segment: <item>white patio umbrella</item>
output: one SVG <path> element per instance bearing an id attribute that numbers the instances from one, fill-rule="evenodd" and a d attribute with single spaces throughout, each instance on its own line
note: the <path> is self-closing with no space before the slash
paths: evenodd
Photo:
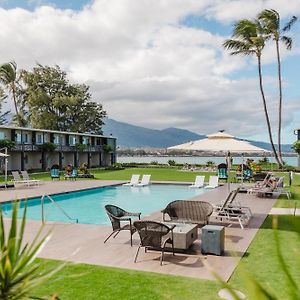
<path id="1" fill-rule="evenodd" d="M 230 162 L 230 153 L 237 153 L 242 154 L 248 153 L 255 154 L 268 153 L 269 151 L 255 146 L 246 141 L 237 139 L 233 136 L 222 131 L 220 132 L 208 135 L 207 134 L 207 138 L 186 143 L 174 146 L 167 148 L 170 150 L 187 150 L 196 151 L 211 152 L 216 153 L 217 151 L 220 155 L 222 153 L 228 158 L 228 162 Z M 230 164 L 228 168 L 230 172 Z M 243 168 L 243 161 L 242 166 Z M 243 169 L 242 172 L 243 175 Z"/>

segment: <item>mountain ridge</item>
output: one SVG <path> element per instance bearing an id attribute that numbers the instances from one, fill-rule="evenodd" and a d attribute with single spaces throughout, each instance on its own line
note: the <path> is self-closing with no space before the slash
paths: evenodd
<path id="1" fill-rule="evenodd" d="M 206 135 L 195 133 L 189 130 L 172 127 L 160 130 L 156 129 L 152 129 L 127 123 L 114 120 L 115 119 L 106 118 L 104 122 L 103 131 L 104 135 L 114 135 L 117 139 L 117 145 L 123 148 L 167 148 L 171 146 L 188 142 L 192 140 L 196 140 L 206 138 Z M 271 145 L 266 142 L 249 140 L 245 139 L 240 140 L 245 140 L 258 147 L 271 151 Z M 282 144 L 282 152 L 292 152 L 291 144 Z"/>

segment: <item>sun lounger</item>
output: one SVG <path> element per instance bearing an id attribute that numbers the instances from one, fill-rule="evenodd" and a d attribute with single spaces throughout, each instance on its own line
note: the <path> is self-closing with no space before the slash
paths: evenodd
<path id="1" fill-rule="evenodd" d="M 135 186 L 143 187 L 141 186 L 146 186 L 150 184 L 150 181 L 151 175 L 143 175 L 141 182 Z"/>
<path id="2" fill-rule="evenodd" d="M 214 206 L 214 210 L 212 216 L 215 219 L 222 222 L 234 223 L 238 223 L 243 230 L 245 228 L 244 227 L 250 220 L 252 216 L 252 213 L 250 208 L 235 204 L 234 203 L 236 197 L 239 191 L 239 187 L 238 189 L 231 191 L 228 195 L 226 199 L 222 204 L 216 205 Z"/>
<path id="3" fill-rule="evenodd" d="M 129 183 L 122 184 L 125 186 L 133 186 L 138 184 L 139 183 L 139 179 L 140 175 L 138 174 L 133 174 Z"/>
<path id="4" fill-rule="evenodd" d="M 26 180 L 21 178 L 20 173 L 17 171 L 12 171 L 13 181 L 15 185 L 20 184 L 30 186 L 33 184 L 35 185 L 36 184 L 35 180 L 31 181 L 32 180 Z"/>
<path id="5" fill-rule="evenodd" d="M 41 182 L 41 180 L 32 179 L 31 180 L 27 171 L 21 171 L 22 176 L 24 181 L 28 182 L 29 186 L 30 184 L 33 185 L 39 185 Z"/>
<path id="6" fill-rule="evenodd" d="M 200 188 L 204 186 L 204 182 L 205 176 L 196 176 L 195 182 L 194 184 L 189 186 L 189 187 L 194 188 Z"/>
<path id="7" fill-rule="evenodd" d="M 212 189 L 218 187 L 218 176 L 210 176 L 208 185 L 203 188 L 209 189 Z"/>

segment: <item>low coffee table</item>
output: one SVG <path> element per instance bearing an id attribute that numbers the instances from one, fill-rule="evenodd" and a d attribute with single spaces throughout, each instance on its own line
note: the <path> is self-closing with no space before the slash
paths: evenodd
<path id="1" fill-rule="evenodd" d="M 169 225 L 176 225 L 176 226 L 173 230 L 174 244 L 174 248 L 177 250 L 187 250 L 194 242 L 198 237 L 198 226 L 195 224 L 180 223 L 168 222 L 162 222 L 168 226 Z"/>

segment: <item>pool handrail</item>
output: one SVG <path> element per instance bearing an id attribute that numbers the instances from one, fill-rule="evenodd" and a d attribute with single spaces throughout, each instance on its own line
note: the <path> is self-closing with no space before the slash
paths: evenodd
<path id="1" fill-rule="evenodd" d="M 44 205 L 44 198 L 47 197 L 52 203 L 56 205 L 56 206 L 69 220 L 76 221 L 77 224 L 79 219 L 70 217 L 62 207 L 49 195 L 45 194 L 43 194 L 43 196 L 41 198 L 41 206 L 42 210 L 41 213 L 42 221 L 43 225 L 45 222 Z"/>

